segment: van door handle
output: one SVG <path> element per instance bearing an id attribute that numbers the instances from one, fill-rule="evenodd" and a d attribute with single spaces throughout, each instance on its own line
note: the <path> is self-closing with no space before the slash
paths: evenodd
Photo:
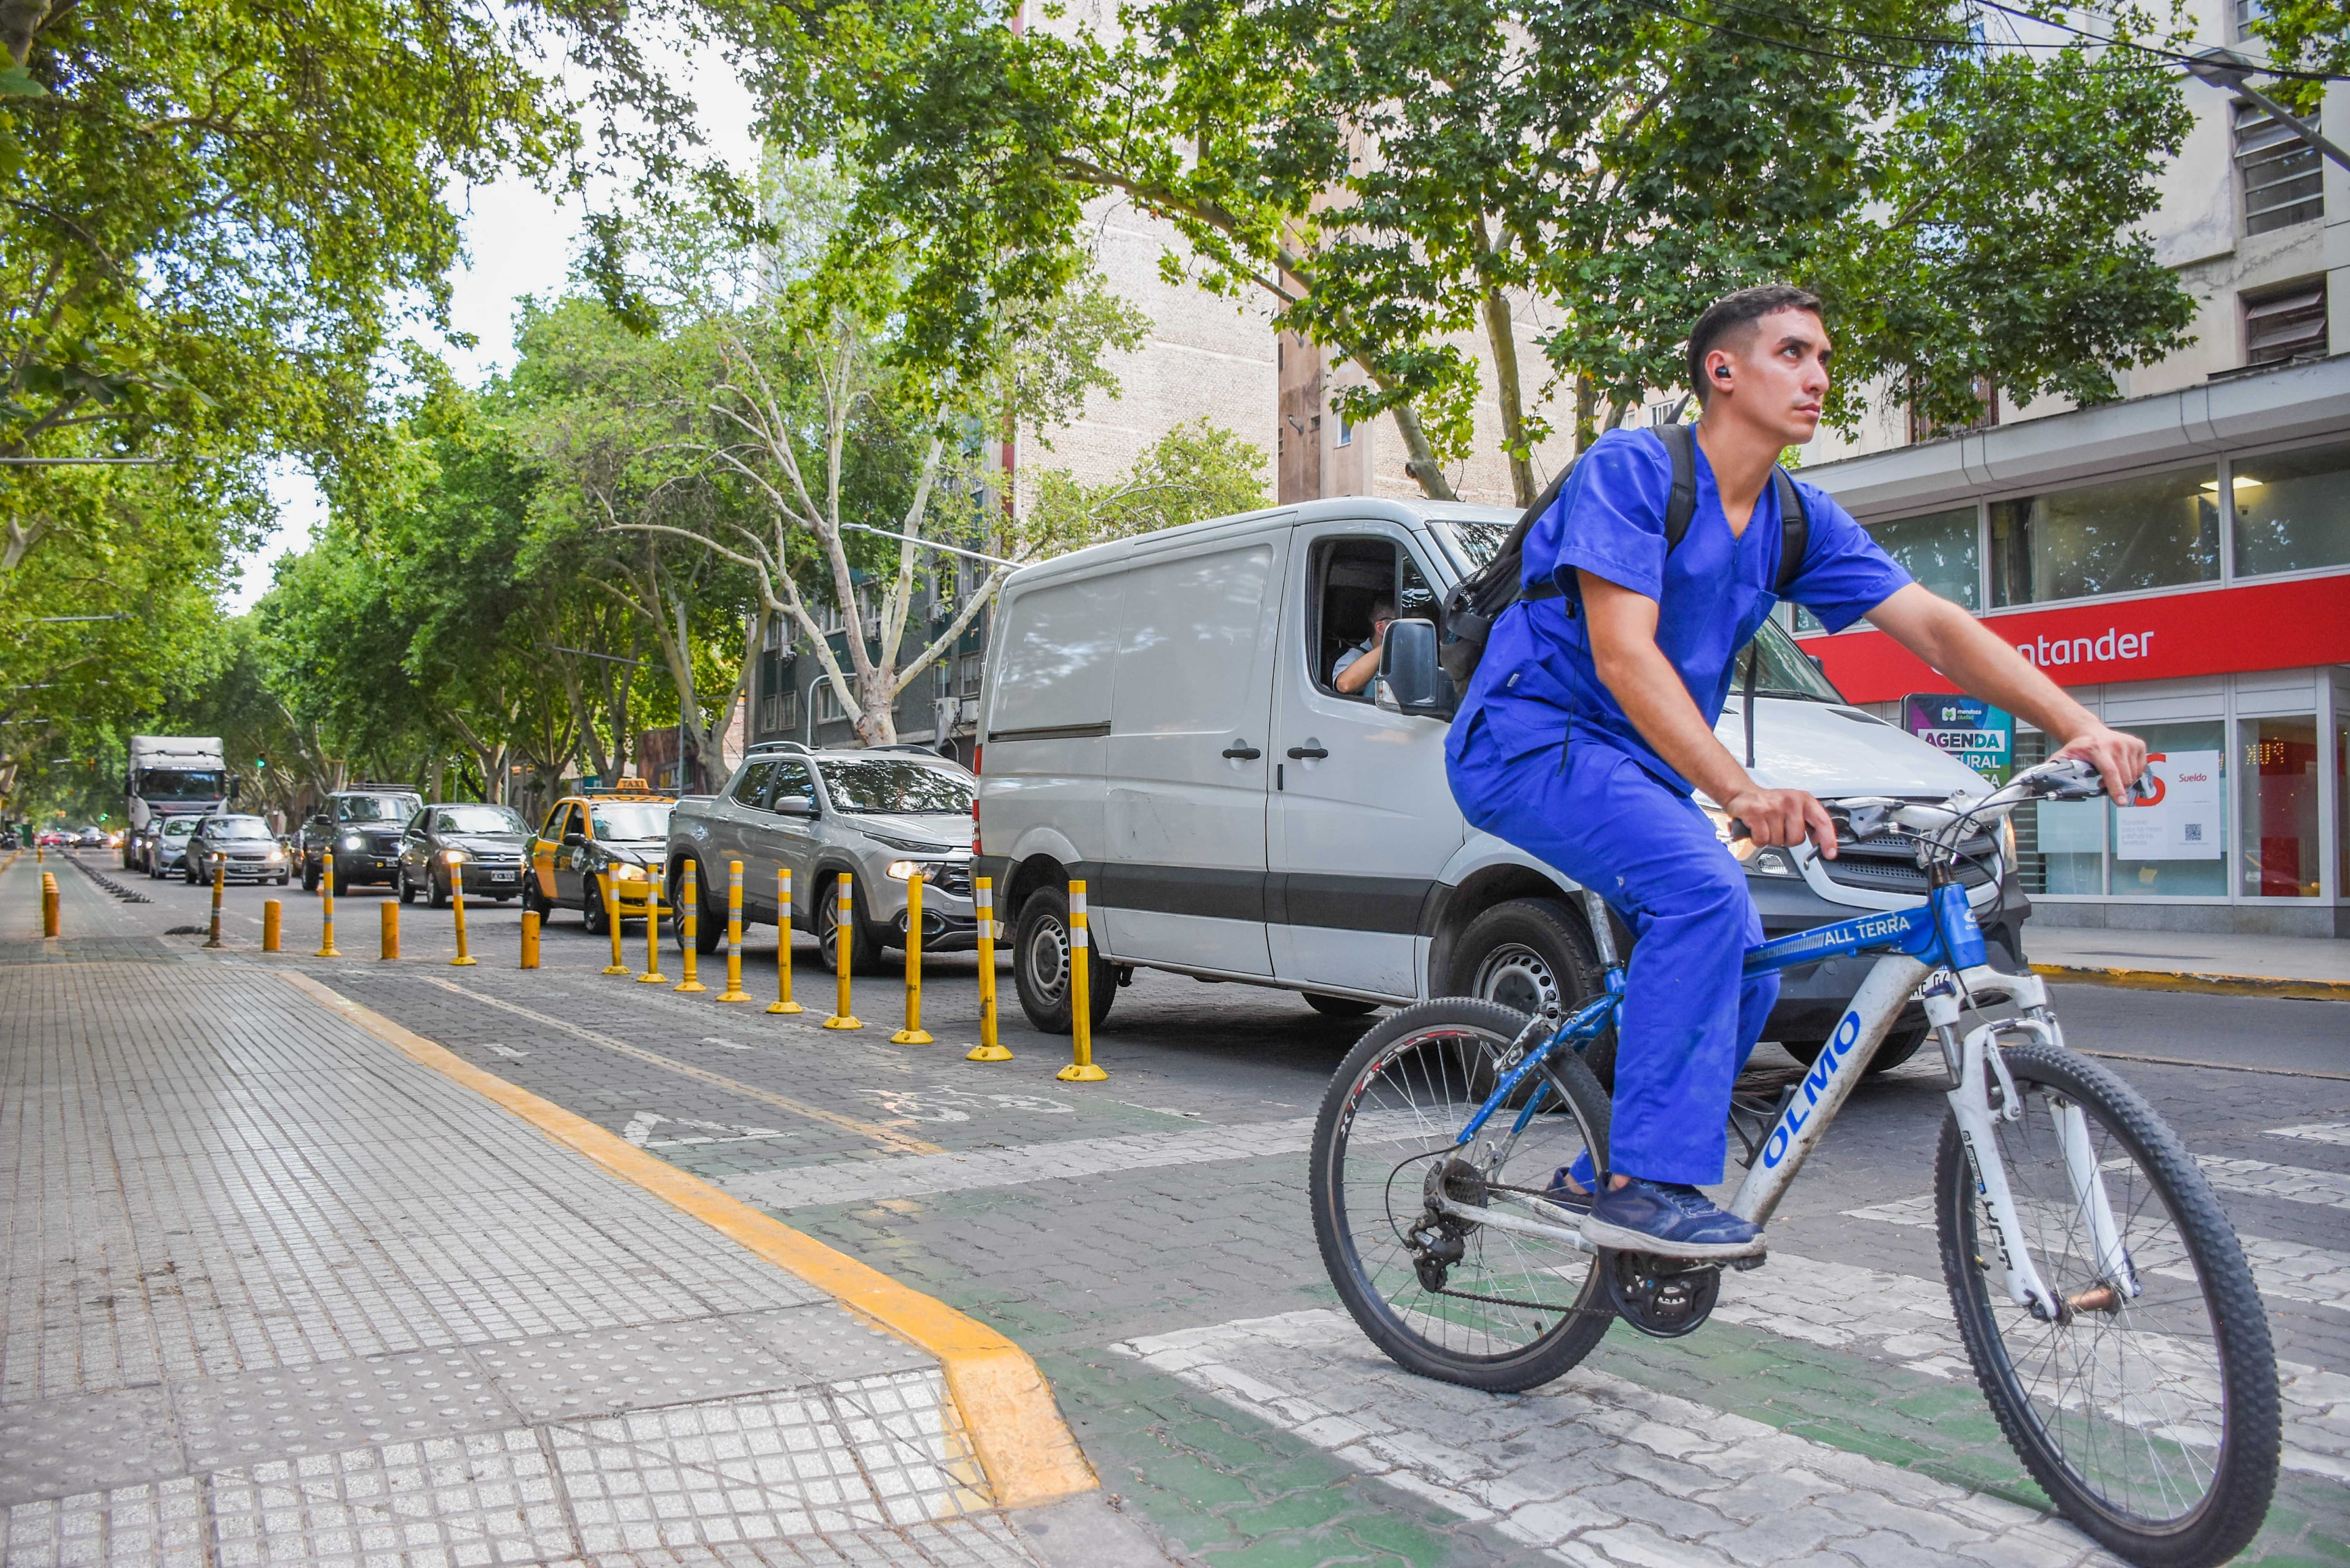
<path id="1" fill-rule="evenodd" d="M 1223 758 L 1233 760 L 1258 760 L 1263 754 L 1261 750 L 1248 745 L 1243 741 L 1236 740 L 1233 744 L 1224 749 L 1221 753 Z"/>
<path id="2" fill-rule="evenodd" d="M 1292 760 L 1326 760 L 1329 753 L 1326 749 L 1310 740 L 1306 745 L 1290 747 L 1285 754 Z"/>

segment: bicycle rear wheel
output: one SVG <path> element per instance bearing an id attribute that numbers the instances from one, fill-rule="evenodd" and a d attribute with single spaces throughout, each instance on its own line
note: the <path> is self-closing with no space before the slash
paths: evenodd
<path id="1" fill-rule="evenodd" d="M 2069 1052 L 2034 1044 L 2003 1053 L 2024 1107 L 2021 1119 L 1992 1124 L 2033 1265 L 2067 1310 L 2053 1324 L 2012 1304 L 1998 1277 L 1999 1245 L 1953 1117 L 1945 1118 L 1935 1179 L 1940 1255 L 1963 1341 L 2003 1431 L 2031 1473 L 2072 1521 L 2118 1554 L 2149 1568 L 2200 1568 L 2230 1559 L 2258 1532 L 2273 1491 L 2282 1443 L 2277 1375 L 2265 1314 L 2238 1241 L 2189 1153 L 2152 1108 L 2110 1072 Z M 2076 1106 L 2139 1293 L 2132 1299 L 2101 1264 L 2068 1172 L 2058 1117 Z"/>
<path id="2" fill-rule="evenodd" d="M 1336 1288 L 1360 1327 L 1391 1357 L 1413 1373 L 1491 1391 L 1521 1392 L 1555 1379 L 1578 1363 L 1605 1334 L 1614 1314 L 1596 1258 L 1555 1231 L 1576 1230 L 1581 1215 L 1544 1196 L 1555 1172 L 1586 1152 L 1605 1170 L 1608 1100 L 1574 1053 L 1556 1052 L 1466 1148 L 1453 1141 L 1495 1084 L 1528 1019 L 1494 1002 L 1455 997 L 1422 1002 L 1383 1020 L 1356 1045 L 1335 1077 L 1319 1114 L 1311 1159 L 1311 1201 L 1318 1243 Z M 1533 1231 L 1441 1213 L 1440 1199 L 1539 1228 Z"/>

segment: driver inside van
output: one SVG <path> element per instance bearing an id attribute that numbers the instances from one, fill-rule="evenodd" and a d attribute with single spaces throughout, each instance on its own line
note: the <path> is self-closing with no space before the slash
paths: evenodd
<path id="1" fill-rule="evenodd" d="M 1333 664 L 1332 683 L 1340 693 L 1351 695 L 1362 693 L 1378 674 L 1381 649 L 1386 632 L 1396 618 L 1393 600 L 1383 597 L 1375 601 L 1371 607 L 1371 631 L 1367 638 L 1339 653 Z"/>

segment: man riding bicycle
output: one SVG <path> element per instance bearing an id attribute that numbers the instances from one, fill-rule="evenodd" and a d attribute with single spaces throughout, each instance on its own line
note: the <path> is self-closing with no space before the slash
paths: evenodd
<path id="1" fill-rule="evenodd" d="M 1835 826 L 1813 794 L 1760 786 L 1714 735 L 1738 656 L 1784 591 L 1835 632 L 1863 617 L 1960 686 L 2020 715 L 2095 765 L 2117 803 L 2145 765 L 2144 742 L 2109 729 L 1964 610 L 1918 586 L 1830 496 L 1797 481 L 1805 526 L 1785 531 L 1773 468 L 1783 450 L 1810 441 L 1822 415 L 1832 349 L 1816 297 L 1788 286 L 1735 292 L 1707 307 L 1689 334 L 1688 373 L 1702 412 L 1695 430 L 1695 506 L 1679 540 L 1667 536 L 1674 464 L 1658 431 L 1612 430 L 1593 444 L 1523 540 L 1521 598 L 1497 622 L 1447 743 L 1451 788 L 1466 818 L 1597 891 L 1634 933 L 1616 1068 L 1607 1179 L 1585 1168 L 1560 1172 L 1554 1191 L 1586 1213 L 1585 1237 L 1603 1247 L 1694 1259 L 1749 1256 L 1762 1248 L 1757 1227 L 1716 1208 L 1698 1189 L 1722 1178 L 1731 1087 L 1777 1000 L 1776 975 L 1742 979 L 1742 953 L 1762 935 L 1741 868 L 1690 795 L 1700 789 L 1767 846 L 1813 843 L 1833 858 Z M 1802 565 L 1782 579 L 1782 539 L 1802 541 Z"/>

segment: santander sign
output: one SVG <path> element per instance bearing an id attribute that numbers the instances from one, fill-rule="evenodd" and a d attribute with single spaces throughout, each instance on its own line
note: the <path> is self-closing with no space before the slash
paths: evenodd
<path id="1" fill-rule="evenodd" d="M 2079 685 L 2156 680 L 2350 662 L 2350 572 L 2326 576 L 2187 590 L 2075 607 L 2033 607 L 1994 611 L 1981 617 L 1983 623 L 2063 685 Z M 1820 657 L 1829 676 L 1852 701 L 1894 701 L 1907 692 L 1935 689 L 1943 679 L 1883 633 L 1865 628 L 1801 639 L 1804 650 Z"/>

